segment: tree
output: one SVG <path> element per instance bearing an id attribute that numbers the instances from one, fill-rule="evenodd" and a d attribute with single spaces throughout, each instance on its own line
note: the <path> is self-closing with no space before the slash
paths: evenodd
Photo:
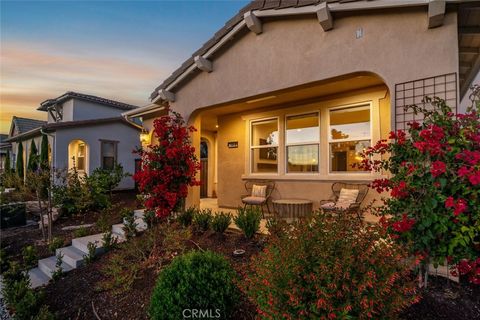
<path id="1" fill-rule="evenodd" d="M 21 141 L 19 143 L 17 155 L 16 164 L 16 171 L 18 176 L 23 180 L 24 176 L 24 164 L 23 149 L 23 145 Z"/>
<path id="2" fill-rule="evenodd" d="M 157 145 L 150 145 L 148 150 L 139 150 L 142 160 L 141 170 L 134 175 L 134 179 L 138 183 L 139 189 L 145 200 L 145 206 L 147 210 L 154 211 L 158 217 L 166 217 L 176 210 L 180 209 L 184 202 L 188 192 L 188 186 L 196 186 L 200 184 L 196 177 L 200 165 L 195 153 L 195 149 L 191 144 L 190 137 L 190 133 L 197 131 L 194 127 L 186 125 L 180 114 L 170 111 L 168 115 L 163 116 L 154 121 L 154 133 L 159 142 Z"/>
<path id="3" fill-rule="evenodd" d="M 46 134 L 42 135 L 41 145 L 40 152 L 39 163 L 42 169 L 46 169 L 49 167 L 48 160 L 48 138 Z"/>
<path id="4" fill-rule="evenodd" d="M 11 169 L 10 154 L 9 150 L 7 150 L 4 167 L 4 169 L 6 173 L 10 173 L 11 171 Z"/>
<path id="5" fill-rule="evenodd" d="M 34 140 L 32 139 L 30 147 L 30 152 L 28 160 L 27 171 L 36 171 L 38 168 L 38 152 Z"/>

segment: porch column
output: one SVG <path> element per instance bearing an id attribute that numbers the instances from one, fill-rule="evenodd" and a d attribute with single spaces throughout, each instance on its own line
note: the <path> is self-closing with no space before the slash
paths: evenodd
<path id="1" fill-rule="evenodd" d="M 195 145 L 195 153 L 198 159 L 200 159 L 200 148 L 199 148 L 201 140 L 201 115 L 191 115 L 188 120 L 187 124 L 193 126 L 198 130 L 191 134 L 191 142 L 194 147 Z M 194 187 L 188 187 L 188 194 L 186 200 L 186 208 L 193 206 L 199 207 L 200 203 L 200 189 L 199 185 Z M 197 172 L 196 179 L 199 180 L 200 178 L 200 172 Z"/>

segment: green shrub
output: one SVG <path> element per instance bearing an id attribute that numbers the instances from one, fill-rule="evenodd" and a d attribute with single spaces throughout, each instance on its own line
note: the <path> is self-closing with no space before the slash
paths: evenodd
<path id="1" fill-rule="evenodd" d="M 281 237 L 285 235 L 287 232 L 288 228 L 288 224 L 285 220 L 276 218 L 271 218 L 266 221 L 266 227 L 271 236 L 277 237 Z"/>
<path id="2" fill-rule="evenodd" d="M 407 250 L 387 238 L 387 234 L 381 226 L 371 225 L 364 226 L 348 215 L 318 215 L 311 219 L 294 224 L 285 237 L 272 237 L 265 249 L 254 262 L 245 282 L 245 290 L 256 304 L 261 318 L 277 318 L 310 319 L 361 319 L 365 318 L 388 319 L 397 318 L 397 313 L 416 300 L 414 279 L 410 275 L 411 266 L 407 261 Z"/>
<path id="3" fill-rule="evenodd" d="M 212 219 L 212 211 L 209 209 L 204 209 L 196 212 L 193 217 L 193 223 L 195 227 L 199 230 L 204 232 L 208 230 L 210 228 L 210 224 Z"/>
<path id="4" fill-rule="evenodd" d="M 198 209 L 194 207 L 191 207 L 185 210 L 180 213 L 179 214 L 177 218 L 180 224 L 186 227 L 190 226 L 192 223 L 193 218 L 194 216 L 198 211 Z"/>
<path id="5" fill-rule="evenodd" d="M 58 249 L 64 246 L 64 241 L 62 238 L 58 237 L 54 237 L 52 240 L 52 241 L 48 246 L 48 248 L 50 252 L 55 253 L 56 249 Z"/>
<path id="6" fill-rule="evenodd" d="M 90 242 L 87 244 L 87 248 L 88 252 L 87 254 L 83 256 L 85 263 L 88 264 L 92 263 L 96 258 L 97 241 L 94 242 Z"/>
<path id="7" fill-rule="evenodd" d="M 31 268 L 35 267 L 38 261 L 38 258 L 36 248 L 30 245 L 25 247 L 22 250 L 23 264 L 24 264 L 26 268 Z"/>
<path id="8" fill-rule="evenodd" d="M 103 248 L 107 251 L 111 250 L 113 248 L 117 245 L 117 238 L 113 236 L 112 230 L 109 230 L 103 234 L 102 238 Z"/>
<path id="9" fill-rule="evenodd" d="M 123 229 L 126 238 L 129 239 L 135 237 L 137 233 L 137 224 L 135 221 L 135 214 L 133 210 L 126 208 L 122 210 L 123 224 L 124 224 Z"/>
<path id="10" fill-rule="evenodd" d="M 262 217 L 262 213 L 259 207 L 255 206 L 255 207 L 242 208 L 238 208 L 237 212 L 238 212 L 237 216 L 234 219 L 235 224 L 242 230 L 246 238 L 249 239 L 253 237 L 260 227 L 260 222 Z"/>
<path id="11" fill-rule="evenodd" d="M 214 315 L 219 314 L 220 318 L 224 319 L 230 316 L 237 300 L 238 294 L 238 290 L 234 283 L 235 272 L 224 257 L 209 251 L 204 252 L 191 252 L 176 258 L 160 274 L 152 295 L 149 312 L 152 319 L 180 319 L 184 318 L 183 310 L 188 309 L 195 309 L 204 312 L 210 312 Z"/>
<path id="12" fill-rule="evenodd" d="M 78 238 L 83 237 L 88 235 L 89 233 L 88 229 L 85 227 L 83 226 L 73 231 L 74 238 Z"/>
<path id="13" fill-rule="evenodd" d="M 232 220 L 231 215 L 230 213 L 218 212 L 217 214 L 213 216 L 211 224 L 214 231 L 218 233 L 223 233 L 226 231 L 230 224 Z"/>

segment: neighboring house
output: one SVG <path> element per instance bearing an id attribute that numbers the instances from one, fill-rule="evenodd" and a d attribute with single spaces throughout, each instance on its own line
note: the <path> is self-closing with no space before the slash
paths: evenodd
<path id="1" fill-rule="evenodd" d="M 331 195 L 330 187 L 333 181 L 367 183 L 375 178 L 375 174 L 358 170 L 351 165 L 359 162 L 361 151 L 381 139 L 387 139 L 391 130 L 406 129 L 408 121 L 421 120 L 418 116 L 404 110 L 405 105 L 420 103 L 425 95 L 442 97 L 455 110 L 478 72 L 480 65 L 480 8 L 478 2 L 409 0 L 335 1 L 316 0 L 282 1 L 253 1 L 244 8 L 186 61 L 151 94 L 152 105 L 123 113 L 129 120 L 142 116 L 144 129 L 151 133 L 154 119 L 164 112 L 167 103 L 199 130 L 192 134 L 192 141 L 207 162 L 203 167 L 203 188 L 192 188 L 186 205 L 198 204 L 200 197 L 218 195 L 218 206 L 235 207 L 241 204 L 240 195 L 244 194 L 244 181 L 267 178 L 276 182 L 275 198 L 300 198 L 314 200 L 314 206 Z M 371 192 L 365 203 L 375 197 L 375 192 Z"/>
<path id="2" fill-rule="evenodd" d="M 42 102 L 37 110 L 48 112 L 48 122 L 15 117 L 13 118 L 8 141 L 12 144 L 13 158 L 17 160 L 18 145 L 22 142 L 24 153 L 24 167 L 26 168 L 30 151 L 31 141 L 34 140 L 36 147 L 40 152 L 42 135 L 47 135 L 49 143 L 49 158 L 52 167 L 58 169 L 71 169 L 75 166 L 80 173 L 91 174 L 95 168 L 111 169 L 116 162 L 122 165 L 125 172 L 133 174 L 135 170 L 136 155 L 131 152 L 139 146 L 139 135 L 141 127 L 134 123 L 126 121 L 121 115 L 122 112 L 135 109 L 135 106 L 99 97 L 72 92 L 68 92 L 58 97 Z M 118 188 L 123 189 L 134 189 L 134 182 L 131 176 L 123 179 Z"/>
<path id="3" fill-rule="evenodd" d="M 0 173 L 4 171 L 5 169 L 5 163 L 7 156 L 10 156 L 11 158 L 11 144 L 5 141 L 8 137 L 8 135 L 4 134 L 0 134 Z"/>

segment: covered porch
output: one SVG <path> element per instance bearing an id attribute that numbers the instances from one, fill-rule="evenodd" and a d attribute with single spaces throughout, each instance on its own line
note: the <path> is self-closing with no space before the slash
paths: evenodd
<path id="1" fill-rule="evenodd" d="M 330 186 L 337 181 L 367 184 L 377 176 L 369 172 L 362 171 L 352 166 L 360 161 L 360 152 L 382 138 L 387 138 L 391 127 L 390 98 L 389 89 L 379 76 L 368 72 L 360 72 L 274 92 L 263 93 L 256 96 L 196 110 L 190 115 L 189 122 L 199 130 L 192 137 L 193 143 L 198 146 L 198 155 L 202 162 L 200 175 L 202 187 L 192 189 L 188 201 L 190 205 L 210 206 L 214 209 L 235 208 L 242 205 L 241 196 L 246 194 L 245 181 L 267 180 L 274 181 L 276 186 L 271 199 L 307 199 L 313 202 L 313 210 L 319 209 L 320 201 L 326 199 L 331 195 Z M 372 190 L 362 204 L 368 204 L 379 196 Z M 375 221 L 376 217 L 370 216 L 366 221 Z"/>

